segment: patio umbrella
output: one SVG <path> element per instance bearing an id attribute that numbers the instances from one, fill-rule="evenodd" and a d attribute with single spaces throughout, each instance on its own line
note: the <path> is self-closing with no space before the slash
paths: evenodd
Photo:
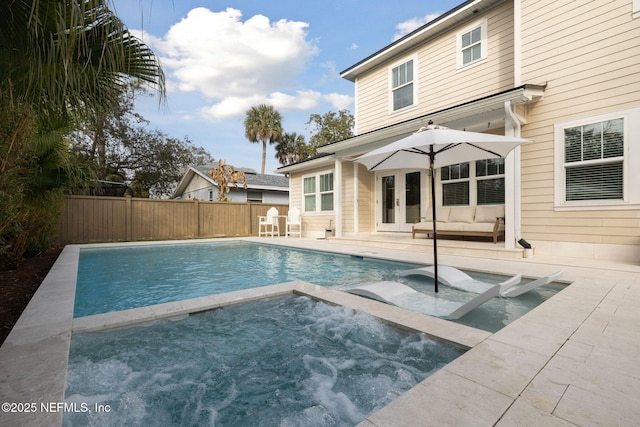
<path id="1" fill-rule="evenodd" d="M 432 217 L 433 225 L 434 271 L 435 292 L 438 292 L 437 243 L 435 194 L 435 183 L 434 172 L 436 168 L 464 162 L 496 158 L 503 158 L 516 147 L 532 140 L 523 138 L 464 131 L 455 130 L 440 126 L 434 125 L 430 122 L 429 126 L 421 128 L 413 134 L 356 158 L 355 161 L 364 165 L 371 171 L 378 171 L 396 169 L 430 169 Z"/>

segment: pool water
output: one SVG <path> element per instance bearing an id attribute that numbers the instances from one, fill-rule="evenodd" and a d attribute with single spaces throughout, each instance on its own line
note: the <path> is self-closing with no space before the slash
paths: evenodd
<path id="1" fill-rule="evenodd" d="M 140 326 L 95 333 L 74 334 L 71 341 L 66 402 L 80 405 L 110 407 L 110 412 L 65 412 L 63 425 L 126 426 L 182 425 L 257 426 L 353 426 L 461 354 L 461 349 L 429 339 L 422 335 L 398 330 L 368 315 L 314 301 L 306 297 L 292 296 L 284 298 L 246 303 L 191 315 L 181 320 L 162 320 L 150 326 Z"/>
<path id="2" fill-rule="evenodd" d="M 433 294 L 433 279 L 421 276 L 399 276 L 400 272 L 417 267 L 415 264 L 389 261 L 317 251 L 240 241 L 135 246 L 95 249 L 81 249 L 78 270 L 74 310 L 74 317 L 79 317 L 140 307 L 296 280 L 300 280 L 341 290 L 365 283 L 383 281 L 398 281 L 426 294 Z M 492 332 L 496 332 L 537 306 L 562 289 L 563 285 L 551 284 L 536 289 L 516 298 L 494 298 L 454 322 Z M 440 285 L 440 296 L 446 299 L 463 302 L 469 299 L 469 293 Z M 504 276 L 478 273 L 469 273 L 476 279 L 496 284 L 506 279 Z"/>
<path id="3" fill-rule="evenodd" d="M 162 245 L 97 249 L 82 249 L 80 253 L 74 311 L 74 317 L 79 317 L 127 309 L 286 282 L 293 280 L 302 280 L 319 285 L 348 287 L 362 282 L 392 280 L 399 271 L 417 267 L 412 264 L 386 261 L 238 241 L 230 242 Z"/>

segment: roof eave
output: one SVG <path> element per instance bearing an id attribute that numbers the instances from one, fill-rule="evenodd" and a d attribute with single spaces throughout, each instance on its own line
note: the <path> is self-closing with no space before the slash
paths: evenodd
<path id="1" fill-rule="evenodd" d="M 284 174 L 288 174 L 320 167 L 325 167 L 329 165 L 333 165 L 335 162 L 335 156 L 331 154 L 325 154 L 325 155 L 312 159 L 310 159 L 282 167 L 276 170 L 277 173 Z"/>
<path id="2" fill-rule="evenodd" d="M 371 55 L 350 67 L 340 73 L 341 77 L 354 82 L 358 76 L 387 61 L 399 54 L 415 47 L 436 36 L 445 30 L 454 27 L 467 20 L 478 13 L 481 9 L 484 10 L 503 0 L 468 0 L 426 24 Z"/>
<path id="3" fill-rule="evenodd" d="M 505 102 L 510 102 L 515 105 L 535 102 L 543 97 L 545 86 L 524 84 L 525 85 L 465 103 L 452 107 L 434 112 L 362 134 L 340 141 L 328 144 L 318 148 L 318 153 L 358 153 L 358 148 L 374 142 L 380 146 L 402 137 L 407 136 L 416 131 L 422 126 L 426 126 L 431 119 L 435 123 L 443 125 L 476 114 L 503 106 Z M 372 149 L 368 145 L 366 149 Z"/>

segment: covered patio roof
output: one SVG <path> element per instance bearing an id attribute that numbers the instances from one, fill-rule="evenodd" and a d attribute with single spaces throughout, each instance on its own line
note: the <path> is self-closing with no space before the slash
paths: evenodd
<path id="1" fill-rule="evenodd" d="M 371 131 L 343 140 L 334 142 L 318 148 L 319 157 L 283 167 L 278 169 L 278 173 L 289 173 L 314 167 L 332 163 L 336 160 L 332 154 L 337 154 L 342 158 L 354 157 L 367 151 L 381 147 L 413 133 L 423 126 L 427 125 L 430 120 L 439 125 L 455 129 L 475 131 L 487 131 L 504 127 L 506 114 L 504 103 L 508 103 L 509 107 L 535 102 L 543 97 L 545 86 L 526 84 L 521 86 L 427 114 L 395 124 Z M 519 118 L 523 124 L 527 122 L 524 118 Z"/>

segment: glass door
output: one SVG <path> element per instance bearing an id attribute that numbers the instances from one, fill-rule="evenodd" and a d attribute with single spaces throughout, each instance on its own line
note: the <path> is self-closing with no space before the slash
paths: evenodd
<path id="1" fill-rule="evenodd" d="M 424 173 L 419 171 L 388 171 L 377 174 L 376 221 L 378 231 L 411 231 L 411 227 L 417 217 L 424 216 L 422 200 L 426 199 L 422 194 L 424 187 Z"/>

